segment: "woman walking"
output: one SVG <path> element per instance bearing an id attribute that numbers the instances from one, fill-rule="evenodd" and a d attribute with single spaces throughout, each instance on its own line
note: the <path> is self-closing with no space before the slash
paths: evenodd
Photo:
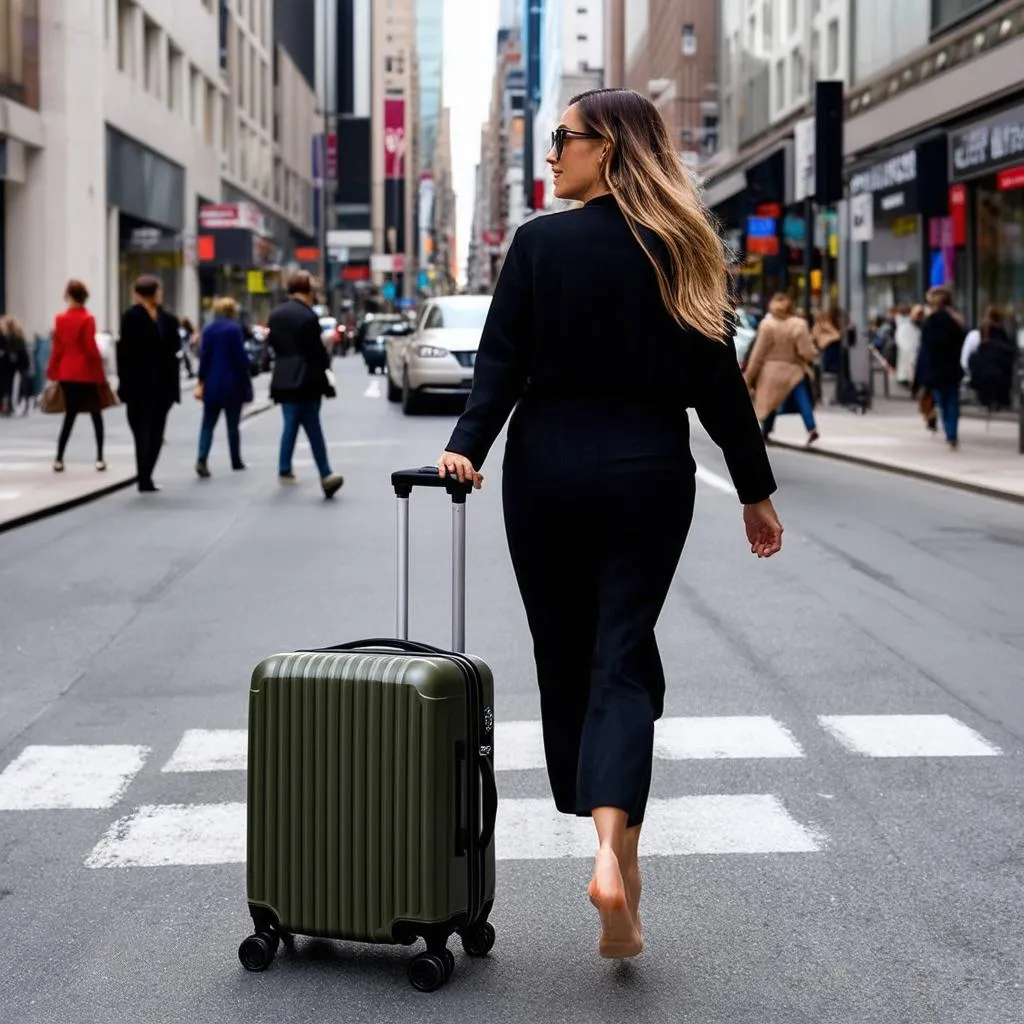
<path id="1" fill-rule="evenodd" d="M 602 919 L 601 956 L 620 959 L 641 953 L 639 839 L 651 782 L 654 724 L 663 712 L 665 679 L 653 632 L 690 528 L 695 492 L 687 410 L 691 405 L 723 451 L 738 491 L 752 553 L 767 558 L 781 549 L 782 528 L 769 498 L 776 486 L 726 325 L 729 316 L 724 251 L 656 108 L 635 91 L 601 89 L 575 97 L 554 134 L 549 155 L 557 197 L 584 202 L 582 209 L 529 222 L 517 229 L 500 276 L 477 356 L 473 392 L 437 467 L 481 486 L 480 468 L 514 405 L 504 460 L 503 499 L 508 544 L 534 642 L 549 780 L 559 811 L 594 819 L 599 847 L 588 892 Z M 625 380 L 621 372 L 622 338 L 629 338 L 631 372 Z M 614 302 L 594 302 L 594 295 L 616 296 Z"/>
<path id="2" fill-rule="evenodd" d="M 237 322 L 238 306 L 232 297 L 216 299 L 213 304 L 214 319 L 204 329 L 201 343 L 197 395 L 203 402 L 203 417 L 200 435 L 196 471 L 201 478 L 209 478 L 208 460 L 216 424 L 222 412 L 225 416 L 232 470 L 244 470 L 240 448 L 240 421 L 243 404 L 252 400 L 253 394 L 248 362 L 241 329 Z"/>
<path id="3" fill-rule="evenodd" d="M 58 441 L 54 472 L 64 472 L 64 456 L 77 416 L 81 413 L 88 413 L 92 419 L 96 445 L 95 469 L 102 472 L 107 468 L 104 459 L 104 430 L 101 389 L 107 382 L 102 360 L 96 341 L 96 323 L 86 307 L 89 291 L 81 281 L 72 278 L 67 284 L 65 294 L 67 309 L 56 317 L 52 334 L 52 347 L 46 377 L 60 384 L 65 399 L 65 415 Z"/>
<path id="4" fill-rule="evenodd" d="M 811 383 L 813 368 L 818 351 L 806 321 L 794 313 L 791 298 L 779 292 L 770 301 L 768 314 L 762 322 L 744 375 L 748 386 L 754 394 L 756 414 L 762 425 L 762 434 L 766 440 L 772 432 L 778 410 L 788 399 L 792 399 L 803 420 L 808 433 L 807 445 L 814 443 L 819 437 L 814 416 Z"/>
<path id="5" fill-rule="evenodd" d="M 958 429 L 960 410 L 960 387 L 964 372 L 960 360 L 966 333 L 962 316 L 954 309 L 952 293 L 947 287 L 940 286 L 931 289 L 926 296 L 930 312 L 923 321 L 919 357 L 915 377 L 915 386 L 925 388 L 941 415 L 943 427 L 948 446 L 955 451 L 959 446 Z M 933 411 L 927 421 L 929 429 L 935 430 L 935 415 Z"/>

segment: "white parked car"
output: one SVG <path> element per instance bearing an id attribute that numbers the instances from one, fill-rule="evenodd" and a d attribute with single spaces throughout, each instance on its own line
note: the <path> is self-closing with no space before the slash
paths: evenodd
<path id="1" fill-rule="evenodd" d="M 385 341 L 388 400 L 402 403 L 403 410 L 407 415 L 418 411 L 431 396 L 468 396 L 472 386 L 476 355 L 491 301 L 489 295 L 438 296 L 425 302 L 416 328 L 409 334 L 388 334 Z"/>

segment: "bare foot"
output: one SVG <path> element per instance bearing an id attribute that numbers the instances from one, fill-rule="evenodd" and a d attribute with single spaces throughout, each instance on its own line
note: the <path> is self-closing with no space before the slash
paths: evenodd
<path id="1" fill-rule="evenodd" d="M 643 939 L 643 930 L 639 910 L 639 905 L 642 893 L 642 880 L 639 867 L 633 867 L 632 869 L 628 869 L 624 875 L 624 883 L 628 905 L 633 918 L 642 943 Z"/>
<path id="2" fill-rule="evenodd" d="M 623 959 L 636 956 L 643 951 L 643 942 L 634 921 L 627 897 L 626 889 L 618 861 L 613 851 L 603 847 L 598 853 L 595 862 L 594 876 L 588 888 L 588 894 L 592 903 L 598 910 L 602 924 L 602 934 L 599 946 L 600 957 L 611 959 Z"/>

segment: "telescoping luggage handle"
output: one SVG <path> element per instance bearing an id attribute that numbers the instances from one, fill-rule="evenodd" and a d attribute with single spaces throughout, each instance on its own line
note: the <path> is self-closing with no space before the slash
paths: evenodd
<path id="1" fill-rule="evenodd" d="M 397 595 L 396 636 L 404 640 L 409 638 L 409 500 L 413 489 L 420 487 L 444 489 L 452 499 L 452 651 L 465 652 L 466 576 L 466 499 L 472 488 L 471 483 L 460 483 L 454 475 L 440 476 L 436 466 L 397 471 L 392 474 L 392 482 L 398 502 L 397 533 Z"/>

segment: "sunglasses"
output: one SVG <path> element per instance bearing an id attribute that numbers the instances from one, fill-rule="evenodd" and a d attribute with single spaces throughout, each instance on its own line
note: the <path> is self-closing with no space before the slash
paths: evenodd
<path id="1" fill-rule="evenodd" d="M 572 131 L 564 127 L 559 127 L 551 134 L 551 147 L 554 151 L 556 155 L 556 159 L 561 159 L 565 144 L 566 138 L 578 138 L 598 140 L 604 138 L 601 135 L 592 133 Z"/>

